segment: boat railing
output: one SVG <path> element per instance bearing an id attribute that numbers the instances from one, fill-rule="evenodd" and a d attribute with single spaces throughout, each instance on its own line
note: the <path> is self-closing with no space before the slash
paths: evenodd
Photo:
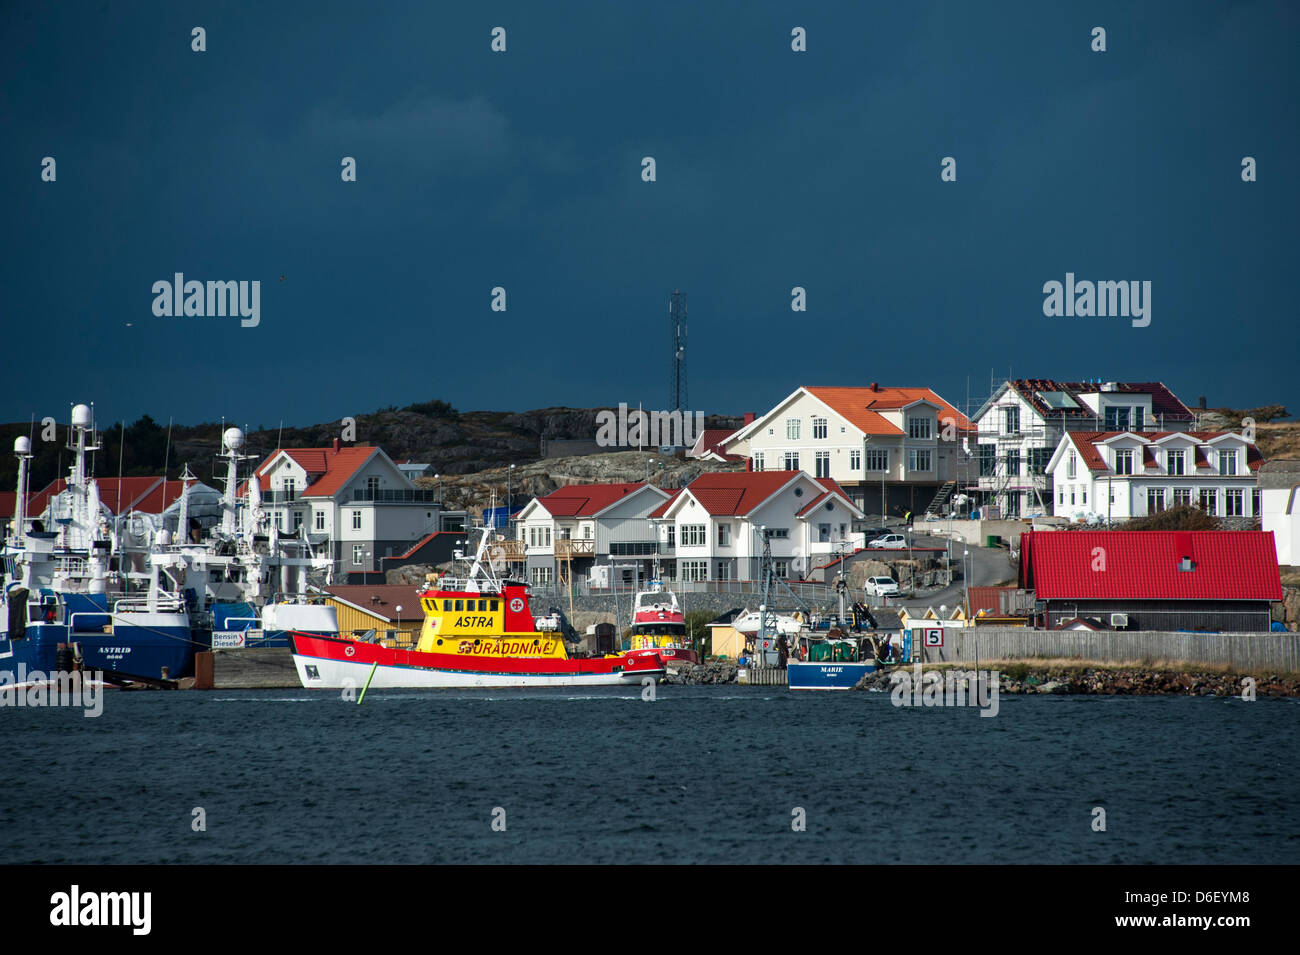
<path id="1" fill-rule="evenodd" d="M 115 601 L 113 607 L 113 613 L 146 612 L 152 612 L 173 613 L 182 611 L 186 608 L 183 599 L 177 595 L 167 593 L 154 597 L 148 596 L 125 598 Z"/>

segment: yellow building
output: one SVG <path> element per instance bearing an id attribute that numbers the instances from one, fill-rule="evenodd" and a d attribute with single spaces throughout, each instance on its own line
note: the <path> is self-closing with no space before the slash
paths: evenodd
<path id="1" fill-rule="evenodd" d="M 412 647 L 417 643 L 424 618 L 417 590 L 409 585 L 338 585 L 325 588 L 323 595 L 327 604 L 335 607 L 341 635 L 358 638 L 372 629 L 385 646 Z"/>

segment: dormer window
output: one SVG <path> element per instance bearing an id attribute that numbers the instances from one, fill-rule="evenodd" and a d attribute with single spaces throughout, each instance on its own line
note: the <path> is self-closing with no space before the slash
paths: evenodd
<path id="1" fill-rule="evenodd" d="M 1237 453 L 1235 449 L 1233 450 L 1219 450 L 1219 470 L 1222 475 L 1233 475 L 1237 474 Z"/>
<path id="2" fill-rule="evenodd" d="M 1166 452 L 1167 473 L 1171 475 L 1181 475 L 1185 474 L 1185 450 L 1170 450 Z"/>
<path id="3" fill-rule="evenodd" d="M 915 439 L 929 439 L 932 435 L 932 420 L 928 417 L 911 417 L 909 420 L 909 437 Z"/>
<path id="4" fill-rule="evenodd" d="M 1133 472 L 1133 451 L 1130 449 L 1119 449 L 1115 451 L 1115 473 L 1119 475 L 1131 475 Z"/>

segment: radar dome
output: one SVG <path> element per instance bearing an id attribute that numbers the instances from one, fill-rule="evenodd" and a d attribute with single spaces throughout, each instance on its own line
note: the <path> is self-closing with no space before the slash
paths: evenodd
<path id="1" fill-rule="evenodd" d="M 223 443 L 228 450 L 236 450 L 242 446 L 244 442 L 244 433 L 238 427 L 232 427 L 227 429 L 223 434 Z"/>
<path id="2" fill-rule="evenodd" d="M 21 435 L 15 438 L 14 445 L 14 449 L 15 453 L 25 455 L 30 453 L 31 448 L 30 439 Z"/>
<path id="3" fill-rule="evenodd" d="M 71 418 L 73 427 L 88 428 L 91 424 L 91 412 L 90 407 L 84 404 L 78 404 L 73 407 Z"/>

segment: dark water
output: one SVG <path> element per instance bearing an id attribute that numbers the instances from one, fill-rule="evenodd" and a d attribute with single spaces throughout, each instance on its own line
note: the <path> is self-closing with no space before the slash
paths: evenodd
<path id="1" fill-rule="evenodd" d="M 1300 863 L 1300 780 L 1296 701 L 1168 698 L 1005 697 L 996 718 L 980 718 L 974 709 L 897 709 L 880 693 L 796 694 L 777 688 L 667 686 L 646 703 L 637 689 L 375 692 L 359 707 L 332 693 L 288 690 L 110 694 L 98 719 L 67 709 L 0 709 L 5 769 L 0 848 L 7 862 L 152 863 L 760 862 L 991 863 Z M 1090 830 L 1096 806 L 1106 809 L 1107 832 Z M 193 807 L 205 808 L 207 832 L 192 831 Z M 806 810 L 806 832 L 791 831 L 793 808 Z M 506 831 L 492 831 L 493 808 L 504 808 Z"/>

